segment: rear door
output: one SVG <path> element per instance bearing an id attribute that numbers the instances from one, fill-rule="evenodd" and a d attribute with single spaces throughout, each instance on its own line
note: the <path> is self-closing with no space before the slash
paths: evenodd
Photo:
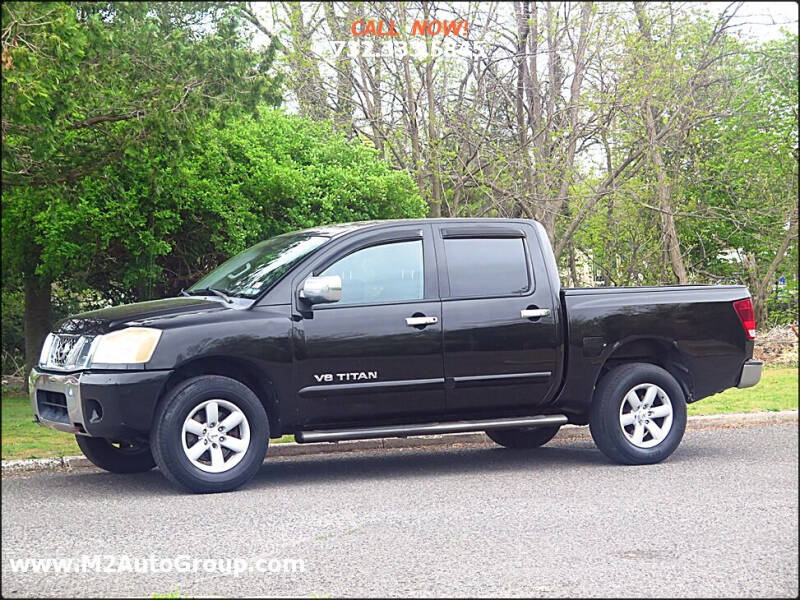
<path id="1" fill-rule="evenodd" d="M 504 412 L 523 412 L 549 400 L 560 376 L 561 341 L 559 336 L 557 300 L 552 293 L 544 267 L 544 260 L 534 227 L 524 222 L 506 222 L 495 224 L 443 224 L 435 226 L 442 298 L 443 344 L 448 412 L 498 415 Z"/>
<path id="2" fill-rule="evenodd" d="M 439 299 L 432 227 L 426 224 L 358 235 L 340 243 L 294 282 L 296 304 L 298 290 L 308 275 L 339 275 L 342 280 L 342 296 L 339 302 L 315 305 L 313 309 L 296 311 L 293 339 L 295 378 L 300 419 L 304 426 L 322 424 L 343 424 L 353 422 L 384 422 L 391 419 L 412 420 L 443 412 L 445 400 L 442 355 L 441 304 Z"/>

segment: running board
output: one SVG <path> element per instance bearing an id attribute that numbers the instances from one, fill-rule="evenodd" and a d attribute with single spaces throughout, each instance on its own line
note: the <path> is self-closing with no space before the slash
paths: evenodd
<path id="1" fill-rule="evenodd" d="M 482 420 L 461 421 L 438 423 L 403 425 L 335 430 L 303 431 L 296 433 L 295 438 L 298 443 L 331 442 L 348 440 L 440 434 L 523 427 L 528 428 L 565 425 L 569 419 L 564 415 L 541 415 L 537 416 Z"/>

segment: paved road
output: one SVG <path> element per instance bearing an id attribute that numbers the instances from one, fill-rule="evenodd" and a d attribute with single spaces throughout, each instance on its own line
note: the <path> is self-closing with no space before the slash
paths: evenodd
<path id="1" fill-rule="evenodd" d="M 487 446 L 382 451 L 276 459 L 266 464 L 252 483 L 239 492 L 209 496 L 182 495 L 171 488 L 158 472 L 123 477 L 90 470 L 65 474 L 18 475 L 2 480 L 2 596 L 92 595 L 263 595 L 654 596 L 797 596 L 798 590 L 798 437 L 796 425 L 741 429 L 690 431 L 671 460 L 649 468 L 609 466 L 589 441 L 558 442 L 536 451 L 515 452 Z M 268 558 L 303 559 L 304 572 L 231 575 L 198 573 L 26 575 L 11 572 L 10 559 L 123 553 L 135 558 L 213 557 Z"/>

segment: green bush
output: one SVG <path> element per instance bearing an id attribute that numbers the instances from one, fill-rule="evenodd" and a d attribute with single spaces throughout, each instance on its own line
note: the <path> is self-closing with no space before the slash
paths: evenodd
<path id="1" fill-rule="evenodd" d="M 290 230 L 337 222 L 425 216 L 427 208 L 408 172 L 391 168 L 374 149 L 336 132 L 330 123 L 312 121 L 265 108 L 256 116 L 239 117 L 219 126 L 214 116 L 203 122 L 179 148 L 151 145 L 67 186 L 56 189 L 16 188 L 4 193 L 4 242 L 19 248 L 6 233 L 23 226 L 33 229 L 27 235 L 35 241 L 40 255 L 23 257 L 37 262 L 36 272 L 53 278 L 53 319 L 101 306 L 175 295 L 229 256 L 262 239 Z M 5 352 L 18 353 L 25 349 L 22 334 L 23 299 L 19 283 L 10 278 L 3 283 L 3 329 L 4 373 L 6 368 Z M 4 250 L 4 274 L 14 275 L 17 264 Z"/>
<path id="2" fill-rule="evenodd" d="M 348 140 L 326 122 L 315 122 L 266 108 L 258 116 L 241 117 L 218 127 L 213 117 L 199 126 L 179 154 L 152 147 L 104 168 L 49 202 L 48 210 L 37 219 L 42 241 L 42 262 L 67 268 L 73 281 L 69 288 L 92 287 L 116 302 L 128 302 L 178 293 L 227 257 L 260 240 L 287 231 L 323 224 L 356 220 L 425 216 L 426 207 L 409 173 L 391 168 L 375 151 L 357 140 Z"/>

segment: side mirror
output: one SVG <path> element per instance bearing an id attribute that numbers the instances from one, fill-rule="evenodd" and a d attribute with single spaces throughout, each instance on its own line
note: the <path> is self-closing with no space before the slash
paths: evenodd
<path id="1" fill-rule="evenodd" d="M 305 280 L 299 296 L 310 304 L 330 303 L 339 301 L 341 299 L 342 287 L 341 277 L 337 275 L 330 275 L 332 276 L 310 277 Z"/>

